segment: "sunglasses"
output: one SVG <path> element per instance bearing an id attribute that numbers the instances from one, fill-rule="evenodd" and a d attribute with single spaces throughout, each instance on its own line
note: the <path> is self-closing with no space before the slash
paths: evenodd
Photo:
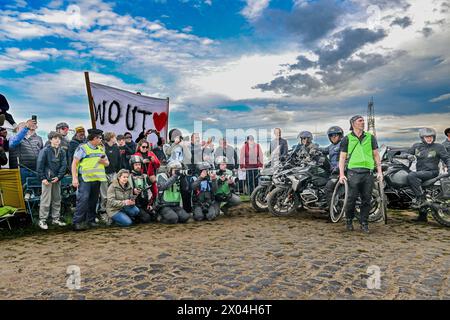
<path id="1" fill-rule="evenodd" d="M 125 139 L 132 139 L 132 137 L 130 136 L 126 136 Z"/>
<path id="2" fill-rule="evenodd" d="M 148 149 L 150 147 L 146 146 L 141 146 L 142 149 Z"/>

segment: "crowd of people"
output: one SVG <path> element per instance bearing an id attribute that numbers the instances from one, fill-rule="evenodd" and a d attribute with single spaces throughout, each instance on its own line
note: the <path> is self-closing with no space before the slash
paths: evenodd
<path id="1" fill-rule="evenodd" d="M 257 175 L 264 165 L 262 148 L 250 134 L 240 150 L 228 144 L 225 138 L 220 139 L 218 147 L 214 146 L 214 137 L 201 142 L 199 133 L 191 133 L 189 142 L 178 129 L 169 130 L 167 143 L 155 130 L 144 130 L 135 140 L 129 131 L 119 135 L 93 128 L 86 130 L 82 126 L 74 127 L 75 134 L 70 141 L 68 137 L 69 125 L 64 122 L 58 123 L 45 142 L 36 134 L 37 122 L 35 118 L 17 124 L 8 112 L 9 106 L 4 96 L 0 95 L 0 122 L 9 121 L 14 128 L 14 135 L 8 139 L 6 130 L 0 126 L 0 166 L 8 163 L 11 169 L 19 168 L 22 184 L 26 183 L 28 177 L 37 177 L 42 183 L 39 212 L 39 228 L 48 229 L 48 218 L 51 212 L 52 223 L 59 226 L 66 225 L 60 218 L 61 204 L 61 181 L 67 175 L 71 175 L 73 187 L 77 189 L 76 206 L 72 222 L 75 231 L 98 226 L 99 221 L 120 226 L 129 226 L 134 223 L 147 223 L 153 221 L 170 224 L 187 222 L 191 218 L 197 221 L 215 219 L 241 202 L 236 190 L 240 182 L 237 178 L 238 169 L 245 171 L 249 194 L 258 185 Z M 330 166 L 327 170 L 342 183 L 347 179 L 349 186 L 349 194 L 347 212 L 347 230 L 352 230 L 356 198 L 361 195 L 360 223 L 363 231 L 368 233 L 368 219 L 374 171 L 379 179 L 383 179 L 377 139 L 364 129 L 364 118 L 358 115 L 350 118 L 350 133 L 345 136 L 342 128 L 335 126 L 326 131 L 331 144 L 324 148 L 314 143 L 311 131 L 301 131 L 298 136 L 298 144 L 291 149 L 294 154 L 298 152 L 319 153 L 328 158 Z M 443 144 L 436 143 L 436 132 L 428 127 L 420 130 L 421 142 L 412 146 L 408 153 L 417 157 L 417 171 L 409 173 L 408 180 L 416 196 L 414 203 L 418 208 L 424 200 L 420 186 L 422 181 L 436 177 L 439 173 L 439 161 L 450 167 L 450 128 L 445 130 L 446 139 Z M 288 142 L 284 139 L 280 128 L 276 128 L 270 146 L 269 153 L 279 159 L 285 158 L 289 151 Z M 334 186 L 331 178 L 326 187 L 329 204 Z M 150 144 L 148 136 L 153 133 L 158 136 L 157 146 Z M 5 152 L 9 152 L 8 159 Z"/>

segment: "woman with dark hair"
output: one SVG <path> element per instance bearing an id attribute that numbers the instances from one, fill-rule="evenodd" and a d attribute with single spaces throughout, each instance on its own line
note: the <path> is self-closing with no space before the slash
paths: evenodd
<path id="1" fill-rule="evenodd" d="M 156 177 L 157 169 L 161 166 L 160 162 L 158 158 L 150 149 L 150 143 L 145 140 L 141 140 L 138 144 L 136 152 L 134 155 L 140 156 L 143 159 L 142 172 L 147 174 L 152 184 L 152 191 L 153 199 L 157 199 L 158 192 L 156 182 Z"/>

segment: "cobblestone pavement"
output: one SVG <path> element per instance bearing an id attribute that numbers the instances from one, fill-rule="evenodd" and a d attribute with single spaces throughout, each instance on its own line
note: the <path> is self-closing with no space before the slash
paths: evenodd
<path id="1" fill-rule="evenodd" d="M 371 224 L 371 235 L 363 235 L 358 228 L 352 233 L 345 232 L 343 224 L 328 224 L 321 216 L 303 212 L 291 217 L 278 218 L 254 212 L 247 203 L 231 211 L 232 217 L 220 217 L 217 221 L 168 226 L 159 224 L 141 225 L 127 229 L 102 228 L 79 233 L 64 231 L 0 241 L 0 298 L 19 299 L 381 299 L 450 299 L 450 231 L 434 223 L 414 224 L 409 221 L 413 215 L 406 212 L 391 213 L 392 218 L 387 226 L 381 223 Z M 81 290 L 71 290 L 66 287 L 68 276 L 66 270 L 69 265 L 78 265 L 81 271 Z M 380 266 L 381 289 L 367 289 L 367 268 L 372 265 Z"/>

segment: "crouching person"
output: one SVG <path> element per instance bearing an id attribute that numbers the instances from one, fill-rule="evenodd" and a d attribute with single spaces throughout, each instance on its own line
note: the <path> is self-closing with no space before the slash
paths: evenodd
<path id="1" fill-rule="evenodd" d="M 61 198 L 61 181 L 64 176 L 67 169 L 67 164 L 66 153 L 60 146 L 62 136 L 58 133 L 53 131 L 48 134 L 48 137 L 50 144 L 40 151 L 37 162 L 37 172 L 39 177 L 42 182 L 42 191 L 40 199 L 39 220 L 39 227 L 44 230 L 48 230 L 47 221 L 50 209 L 52 210 L 52 224 L 60 226 L 65 226 L 66 224 L 60 220 Z"/>
<path id="2" fill-rule="evenodd" d="M 151 190 L 152 184 L 148 175 L 142 172 L 142 166 L 144 162 L 143 157 L 136 155 L 132 155 L 129 162 L 132 169 L 129 178 L 129 183 L 133 189 L 135 195 L 137 195 L 136 202 L 136 206 L 139 208 L 140 212 L 138 217 L 140 222 L 145 223 L 149 223 L 151 220 L 156 221 L 156 215 L 154 210 L 152 206 L 153 198 Z"/>
<path id="3" fill-rule="evenodd" d="M 227 168 L 227 163 L 228 161 L 226 157 L 222 156 L 216 158 L 216 162 L 220 169 L 216 173 L 218 178 L 217 183 L 218 187 L 215 193 L 216 206 L 219 213 L 222 209 L 223 214 L 228 214 L 228 209 L 241 203 L 240 197 L 232 192 L 235 185 L 236 179 L 237 178 L 233 176 L 233 172 Z M 222 202 L 225 205 L 221 206 Z"/>
<path id="4" fill-rule="evenodd" d="M 218 208 L 215 203 L 214 195 L 218 188 L 216 176 L 215 172 L 208 173 L 208 170 L 212 168 L 208 162 L 202 162 L 197 165 L 198 172 L 198 176 L 194 176 L 192 179 L 191 187 L 193 191 L 193 195 L 192 199 L 193 205 L 193 210 L 194 220 L 199 221 L 206 219 L 210 221 L 215 219 L 219 213 Z"/>
<path id="5" fill-rule="evenodd" d="M 159 194 L 157 201 L 157 212 L 160 222 L 168 224 L 183 223 L 187 222 L 191 216 L 181 207 L 181 200 L 180 179 L 182 164 L 178 161 L 173 160 L 167 166 L 167 173 L 159 173 L 157 177 L 157 185 Z"/>
<path id="6" fill-rule="evenodd" d="M 130 226 L 135 218 L 139 215 L 139 209 L 136 207 L 133 193 L 133 189 L 128 182 L 129 176 L 130 175 L 129 171 L 125 169 L 121 169 L 117 174 L 117 178 L 113 179 L 111 184 L 108 188 L 107 193 L 107 203 L 106 208 L 108 216 L 118 225 L 124 227 Z"/>

